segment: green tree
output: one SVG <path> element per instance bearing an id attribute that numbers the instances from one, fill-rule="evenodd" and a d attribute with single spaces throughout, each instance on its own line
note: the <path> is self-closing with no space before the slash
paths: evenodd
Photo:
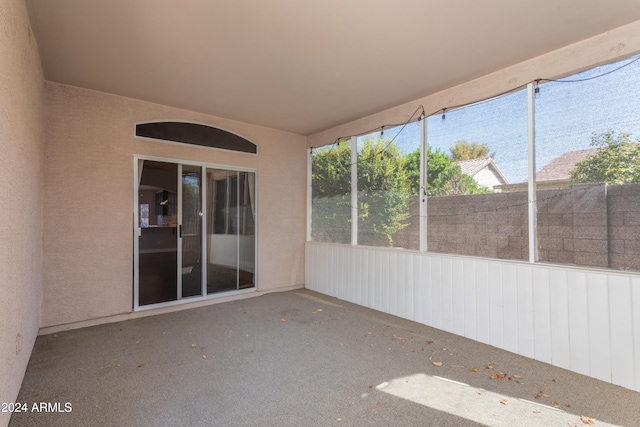
<path id="1" fill-rule="evenodd" d="M 420 192 L 420 148 L 418 148 L 412 152 L 407 154 L 404 158 L 404 169 L 408 179 L 410 187 L 410 191 L 412 195 L 417 196 Z"/>
<path id="2" fill-rule="evenodd" d="M 411 193 L 408 175 L 405 169 L 406 161 L 398 146 L 387 139 L 372 137 L 364 141 L 359 148 L 358 157 L 358 199 L 359 231 L 364 244 L 368 240 L 375 241 L 377 236 L 384 236 L 391 246 L 393 242 L 392 235 L 408 225 L 404 221 L 409 218 L 409 206 Z M 351 223 L 351 148 L 349 142 L 318 150 L 314 155 L 312 162 L 312 204 L 312 232 L 321 236 L 320 239 L 338 243 L 349 243 Z"/>
<path id="3" fill-rule="evenodd" d="M 427 195 L 431 196 L 440 195 L 471 194 L 485 193 L 490 191 L 478 185 L 476 181 L 468 175 L 462 173 L 461 167 L 453 162 L 451 157 L 436 147 L 435 151 L 430 145 L 427 149 Z M 409 178 L 412 194 L 419 194 L 419 182 L 420 172 L 419 168 L 420 154 L 420 150 L 418 149 L 405 157 L 405 168 Z"/>
<path id="4" fill-rule="evenodd" d="M 374 242 L 383 235 L 389 244 L 393 246 L 393 235 L 407 226 L 406 220 L 410 217 L 409 209 L 411 203 L 420 193 L 420 149 L 404 155 L 396 144 L 380 137 L 372 137 L 365 140 L 358 149 L 358 226 L 361 243 Z M 346 142 L 336 146 L 317 150 L 312 159 L 312 232 L 321 240 L 349 244 L 351 223 L 351 145 Z M 489 191 L 477 184 L 473 178 L 462 173 L 461 168 L 443 151 L 429 147 L 427 151 L 427 193 L 429 195 L 475 194 Z"/>
<path id="5" fill-rule="evenodd" d="M 312 195 L 313 198 L 338 196 L 339 195 L 350 194 L 351 188 L 351 150 L 349 142 L 343 142 L 335 146 L 318 149 L 313 157 L 312 164 L 312 182 L 313 180 Z"/>
<path id="6" fill-rule="evenodd" d="M 349 244 L 351 236 L 351 210 L 350 206 L 351 180 L 351 151 L 349 142 L 343 142 L 335 146 L 318 149 L 313 156 L 312 163 L 312 232 L 316 240 Z"/>
<path id="7" fill-rule="evenodd" d="M 393 234 L 407 226 L 404 221 L 410 217 L 409 210 L 411 191 L 409 176 L 406 170 L 406 161 L 399 147 L 389 140 L 378 137 L 370 137 L 365 140 L 359 148 L 358 157 L 358 225 L 359 233 L 364 239 L 363 243 L 378 236 L 385 236 L 391 247 L 393 243 Z"/>
<path id="8" fill-rule="evenodd" d="M 474 194 L 478 194 L 490 192 L 490 190 L 484 187 L 479 186 L 477 182 L 469 175 L 462 173 L 460 165 L 453 163 L 446 167 L 435 179 L 431 188 L 432 194 L 437 196 Z"/>
<path id="9" fill-rule="evenodd" d="M 450 148 L 452 160 L 455 161 L 460 161 L 483 158 L 495 156 L 495 152 L 490 154 L 487 144 L 476 142 L 462 141 L 458 141 Z"/>
<path id="10" fill-rule="evenodd" d="M 570 173 L 571 180 L 576 183 L 588 183 L 601 182 L 611 184 L 621 184 L 633 182 L 640 182 L 640 140 L 632 141 L 630 133 L 624 133 L 616 134 L 613 130 L 600 134 L 593 134 L 591 145 L 597 147 L 596 154 L 577 163 L 575 167 Z"/>

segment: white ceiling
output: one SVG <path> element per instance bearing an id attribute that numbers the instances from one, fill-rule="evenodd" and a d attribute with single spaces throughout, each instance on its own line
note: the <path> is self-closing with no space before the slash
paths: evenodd
<path id="1" fill-rule="evenodd" d="M 47 80 L 111 93 L 307 135 L 407 102 L 640 19 L 640 0 L 630 0 L 284 0 L 27 0 Z"/>

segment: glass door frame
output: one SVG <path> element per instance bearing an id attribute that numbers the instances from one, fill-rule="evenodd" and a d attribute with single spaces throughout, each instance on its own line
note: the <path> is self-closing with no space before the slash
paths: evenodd
<path id="1" fill-rule="evenodd" d="M 214 299 L 258 291 L 258 196 L 258 169 L 222 164 L 208 163 L 190 160 L 134 154 L 133 159 L 134 180 L 133 193 L 133 259 L 134 263 L 133 274 L 133 311 L 140 311 Z M 178 226 L 182 224 L 182 165 L 197 166 L 201 168 L 201 205 L 202 209 L 201 274 L 201 295 L 182 298 L 182 245 L 180 239 L 178 243 L 177 264 L 177 300 L 145 305 L 139 305 L 140 288 L 139 275 L 140 271 L 139 258 L 141 229 L 139 222 L 139 205 L 140 181 L 144 161 L 151 161 L 177 164 L 178 170 L 177 178 L 178 182 L 178 210 L 177 214 Z M 206 198 L 208 193 L 207 186 L 207 169 L 223 169 L 233 171 L 254 173 L 255 197 L 255 211 L 254 260 L 254 287 L 217 293 L 207 294 L 207 220 L 208 216 Z"/>

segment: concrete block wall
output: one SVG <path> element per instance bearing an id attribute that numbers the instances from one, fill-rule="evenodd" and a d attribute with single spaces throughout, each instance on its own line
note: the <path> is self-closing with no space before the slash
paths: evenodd
<path id="1" fill-rule="evenodd" d="M 583 185 L 554 190 L 543 190 L 538 192 L 537 196 L 538 218 L 538 237 L 539 261 L 598 267 L 608 267 L 608 249 L 606 185 L 602 184 L 595 185 Z"/>
<path id="2" fill-rule="evenodd" d="M 640 184 L 611 185 L 589 184 L 553 190 L 542 190 L 537 192 L 537 233 L 540 262 L 640 271 Z M 528 260 L 528 248 L 527 192 L 522 192 L 440 197 L 428 198 L 427 239 L 428 251 L 452 254 L 480 256 L 499 259 Z M 395 246 L 414 250 L 416 238 L 419 234 L 418 208 L 417 203 L 411 209 L 411 224 L 393 237 Z"/>
<path id="3" fill-rule="evenodd" d="M 613 268 L 624 269 L 640 270 L 640 184 L 628 184 L 624 185 L 608 186 L 607 197 L 609 216 L 609 226 L 608 230 L 609 244 L 609 263 Z"/>
<path id="4" fill-rule="evenodd" d="M 496 193 L 488 195 L 478 195 L 430 197 L 427 202 L 427 247 L 429 251 L 466 255 L 480 255 L 493 258 L 526 260 L 528 257 L 527 193 Z"/>

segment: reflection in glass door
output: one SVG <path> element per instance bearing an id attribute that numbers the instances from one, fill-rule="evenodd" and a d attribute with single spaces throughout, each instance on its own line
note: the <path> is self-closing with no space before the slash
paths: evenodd
<path id="1" fill-rule="evenodd" d="M 207 249 L 207 294 L 250 288 L 254 287 L 255 259 L 255 173 L 231 170 L 207 168 L 207 237 L 206 241 Z"/>
<path id="2" fill-rule="evenodd" d="M 140 306 L 176 300 L 178 283 L 177 269 L 178 261 L 178 238 L 177 227 L 178 201 L 177 197 L 178 187 L 178 164 L 150 161 L 140 162 L 142 167 L 139 173 L 138 205 L 140 233 L 139 237 L 138 260 L 138 279 L 139 285 L 138 302 Z"/>
<path id="3" fill-rule="evenodd" d="M 181 243 L 181 294 L 183 298 L 202 295 L 202 222 L 201 171 L 201 166 L 182 165 L 182 192 L 181 196 L 182 204 L 179 232 Z"/>
<path id="4" fill-rule="evenodd" d="M 256 213 L 255 192 L 255 173 L 225 169 L 206 168 L 202 165 L 194 165 L 139 159 L 137 163 L 136 234 L 134 249 L 136 260 L 134 264 L 134 306 L 138 307 L 175 302 L 183 299 L 203 297 L 216 293 L 255 288 L 255 217 Z"/>

